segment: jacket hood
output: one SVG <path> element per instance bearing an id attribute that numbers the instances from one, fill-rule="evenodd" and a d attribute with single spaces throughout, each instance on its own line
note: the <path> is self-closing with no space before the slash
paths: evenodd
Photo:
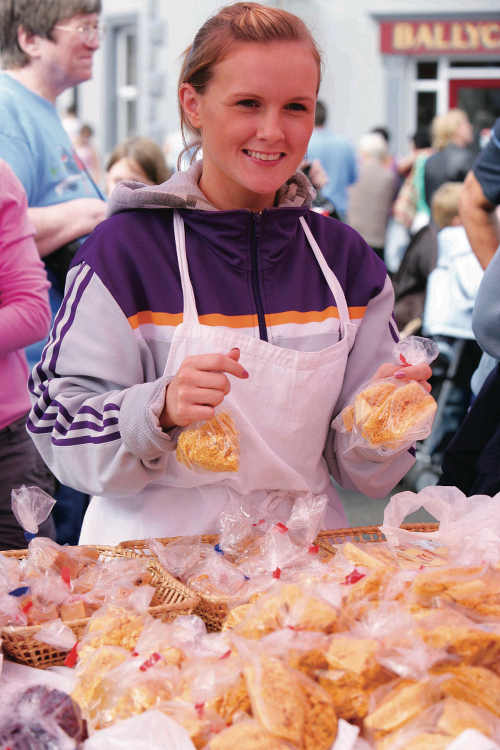
<path id="1" fill-rule="evenodd" d="M 164 183 L 152 186 L 133 181 L 125 181 L 116 186 L 112 193 L 108 202 L 108 216 L 123 211 L 134 209 L 156 209 L 160 208 L 197 209 L 214 211 L 218 210 L 207 199 L 198 186 L 203 164 L 199 159 L 185 171 L 177 172 Z M 277 207 L 310 207 L 315 194 L 313 186 L 302 172 L 296 172 L 277 192 Z"/>

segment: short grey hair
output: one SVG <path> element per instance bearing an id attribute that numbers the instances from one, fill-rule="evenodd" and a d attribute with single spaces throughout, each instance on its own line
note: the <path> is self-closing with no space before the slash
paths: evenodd
<path id="1" fill-rule="evenodd" d="M 388 148 L 387 143 L 383 137 L 383 136 L 378 133 L 369 132 L 361 136 L 359 143 L 359 152 L 363 155 L 369 156 L 381 162 L 385 160 L 388 154 Z"/>
<path id="2" fill-rule="evenodd" d="M 29 57 L 20 47 L 18 41 L 18 31 L 21 26 L 26 32 L 50 39 L 54 26 L 62 20 L 67 19 L 79 14 L 101 13 L 101 0 L 0 0 L 0 60 L 4 69 L 13 69 L 25 67 L 30 61 Z"/>

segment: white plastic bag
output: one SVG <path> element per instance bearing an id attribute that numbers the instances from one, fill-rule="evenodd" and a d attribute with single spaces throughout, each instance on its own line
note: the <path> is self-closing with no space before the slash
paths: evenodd
<path id="1" fill-rule="evenodd" d="M 117 722 L 112 726 L 95 732 L 82 746 L 83 750 L 131 750 L 166 750 L 196 750 L 186 730 L 166 715 L 156 710 L 149 710 L 139 715 Z"/>

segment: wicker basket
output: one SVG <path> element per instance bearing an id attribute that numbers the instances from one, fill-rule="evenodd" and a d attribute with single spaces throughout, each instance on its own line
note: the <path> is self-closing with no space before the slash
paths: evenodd
<path id="1" fill-rule="evenodd" d="M 168 623 L 180 615 L 192 614 L 198 602 L 199 597 L 167 572 L 163 568 L 155 558 L 151 556 L 147 565 L 155 592 L 147 613 Z M 5 626 L 0 631 L 0 640 L 3 640 L 3 650 L 9 659 L 31 666 L 41 668 L 64 664 L 68 651 L 57 649 L 34 638 L 43 625 L 34 625 L 25 627 Z M 93 546 L 93 550 L 98 550 L 100 558 L 131 557 L 139 556 L 134 550 L 117 547 Z M 65 622 L 79 641 L 90 618 L 88 617 Z M 10 550 L 1 554 L 21 560 L 27 555 L 27 550 Z"/>
<path id="2" fill-rule="evenodd" d="M 385 537 L 378 525 L 371 526 L 355 527 L 348 528 L 327 530 L 321 531 L 318 535 L 317 542 L 323 546 L 326 546 L 331 549 L 333 545 L 337 545 L 345 542 L 368 543 L 385 541 Z M 404 524 L 400 527 L 408 531 L 428 533 L 438 530 L 438 524 L 434 523 L 417 523 L 415 524 Z"/>
<path id="3" fill-rule="evenodd" d="M 229 610 L 241 601 L 227 596 L 216 596 L 198 592 L 188 588 L 189 592 L 199 599 L 192 613 L 202 618 L 209 632 L 213 632 L 220 631 L 223 622 Z M 148 556 L 153 554 L 149 546 L 149 540 L 131 540 L 120 542 L 120 547 L 124 550 L 129 550 L 134 553 Z M 212 545 L 218 544 L 219 535 L 215 534 L 205 534 L 203 535 L 197 535 L 202 543 Z M 181 536 L 157 538 L 156 541 L 165 545 L 183 538 Z"/>
<path id="4" fill-rule="evenodd" d="M 320 549 L 320 554 L 324 557 L 330 557 L 336 554 L 335 545 L 348 541 L 362 543 L 376 542 L 386 540 L 379 526 L 366 526 L 340 529 L 324 530 L 319 533 L 315 541 Z M 238 598 L 219 595 L 215 595 L 191 591 L 200 598 L 192 613 L 201 617 L 204 621 L 208 631 L 215 632 L 220 631 L 225 620 L 230 610 L 242 601 Z M 131 540 L 119 543 L 122 549 L 128 549 L 139 554 L 152 555 L 148 540 Z M 422 523 L 404 525 L 401 527 L 412 531 L 427 532 L 434 531 L 438 528 L 437 524 Z M 201 542 L 214 545 L 218 542 L 218 535 L 200 535 Z M 165 545 L 182 538 L 178 536 L 156 539 L 161 543 Z"/>

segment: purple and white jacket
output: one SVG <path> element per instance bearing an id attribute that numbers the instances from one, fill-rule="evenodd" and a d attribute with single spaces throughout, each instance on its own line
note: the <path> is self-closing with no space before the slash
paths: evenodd
<path id="1" fill-rule="evenodd" d="M 116 497 L 138 493 L 168 471 L 168 460 L 175 443 L 175 431 L 166 434 L 158 424 L 167 382 L 163 374 L 173 334 L 182 317 L 183 303 L 173 232 L 173 207 L 179 210 L 185 223 L 189 271 L 202 324 L 233 327 L 278 346 L 306 351 L 324 349 L 339 339 L 339 320 L 334 298 L 311 251 L 298 219 L 304 215 L 325 257 L 342 286 L 356 333 L 347 363 L 340 399 L 323 407 L 334 417 L 383 362 L 394 360 L 393 347 L 398 335 L 392 318 L 393 290 L 384 265 L 356 232 L 346 225 L 310 210 L 311 187 L 300 173 L 279 191 L 278 206 L 257 214 L 246 210 L 220 211 L 210 206 L 196 184 L 201 168 L 199 163 L 156 188 L 128 182 L 117 187 L 111 198 L 110 217 L 99 225 L 81 249 L 69 273 L 64 301 L 55 319 L 49 342 L 28 383 L 33 405 L 27 427 L 44 460 L 61 482 L 93 495 Z M 415 460 L 407 450 L 386 459 L 366 451 L 343 456 L 342 436 L 331 430 L 325 446 L 325 457 L 332 474 L 341 485 L 375 498 L 387 495 Z"/>

